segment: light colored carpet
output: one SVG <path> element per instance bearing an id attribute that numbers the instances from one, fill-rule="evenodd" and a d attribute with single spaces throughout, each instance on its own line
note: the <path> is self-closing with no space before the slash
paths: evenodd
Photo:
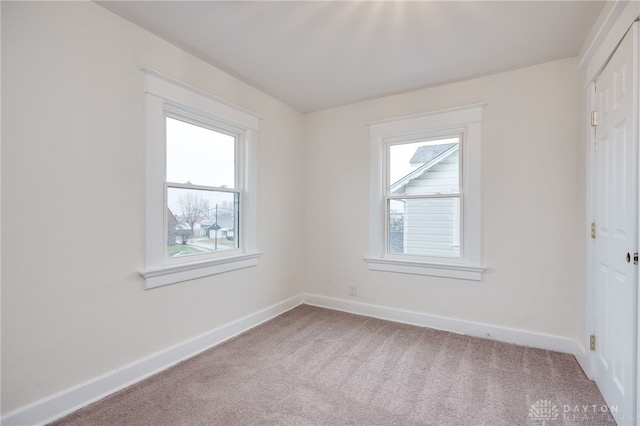
<path id="1" fill-rule="evenodd" d="M 573 356 L 475 338 L 303 305 L 176 366 L 61 419 L 55 425 L 362 425 L 543 425 L 581 425 L 614 424 L 608 415 L 599 412 L 604 401 L 595 384 L 587 379 Z M 576 405 L 598 406 L 597 413 L 581 409 L 574 413 Z"/>

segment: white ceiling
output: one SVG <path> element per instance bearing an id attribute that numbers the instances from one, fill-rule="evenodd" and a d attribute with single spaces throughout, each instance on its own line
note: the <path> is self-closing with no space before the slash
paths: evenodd
<path id="1" fill-rule="evenodd" d="M 476 77 L 577 55 L 604 3 L 593 1 L 251 1 L 99 1 L 100 5 L 280 100 L 303 113 L 311 112 L 373 98 Z"/>

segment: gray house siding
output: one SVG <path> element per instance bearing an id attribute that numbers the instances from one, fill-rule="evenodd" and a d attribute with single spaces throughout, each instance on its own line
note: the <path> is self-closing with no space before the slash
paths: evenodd
<path id="1" fill-rule="evenodd" d="M 404 228 L 404 253 L 426 256 L 443 257 L 459 257 L 460 253 L 459 240 L 459 200 L 456 198 L 442 199 L 407 199 L 405 203 Z M 457 151 L 408 183 L 405 188 L 405 194 L 424 194 L 426 189 L 429 193 L 451 194 L 459 191 L 458 184 L 459 180 L 458 171 L 459 154 Z"/>

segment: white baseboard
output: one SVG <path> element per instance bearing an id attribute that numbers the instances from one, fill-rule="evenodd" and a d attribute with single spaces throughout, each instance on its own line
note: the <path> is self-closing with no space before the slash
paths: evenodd
<path id="1" fill-rule="evenodd" d="M 523 330 L 503 327 L 487 324 L 444 317 L 347 300 L 311 294 L 304 294 L 304 300 L 305 304 L 388 320 L 403 323 L 432 328 L 477 337 L 491 339 L 503 342 L 566 353 L 574 355 L 583 369 L 587 358 L 584 348 L 575 340 L 568 338 Z"/>
<path id="2" fill-rule="evenodd" d="M 575 350 L 573 353 L 580 366 L 587 377 L 591 380 L 593 380 L 593 377 L 591 369 L 591 358 L 590 353 L 577 339 L 575 342 Z"/>
<path id="3" fill-rule="evenodd" d="M 42 425 L 53 421 L 135 383 L 174 365 L 275 317 L 303 303 L 303 296 L 296 296 L 255 313 L 239 319 L 157 353 L 82 384 L 55 394 L 9 413 L 1 418 L 0 423 L 5 426 Z"/>

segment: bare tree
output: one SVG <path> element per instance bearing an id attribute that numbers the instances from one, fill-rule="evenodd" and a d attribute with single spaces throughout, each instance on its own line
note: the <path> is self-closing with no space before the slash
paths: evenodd
<path id="1" fill-rule="evenodd" d="M 389 217 L 389 231 L 404 231 L 404 212 L 399 212 L 395 210 L 391 210 Z"/>
<path id="2" fill-rule="evenodd" d="M 183 221 L 189 225 L 190 229 L 190 236 L 193 237 L 194 233 L 194 226 L 201 217 L 206 215 L 209 209 L 209 202 L 201 196 L 191 192 L 187 192 L 180 195 L 178 202 L 181 207 Z"/>
<path id="3" fill-rule="evenodd" d="M 175 235 L 179 237 L 182 245 L 186 245 L 189 237 L 190 237 L 191 233 L 192 232 L 186 229 L 180 229 L 176 230 Z"/>

